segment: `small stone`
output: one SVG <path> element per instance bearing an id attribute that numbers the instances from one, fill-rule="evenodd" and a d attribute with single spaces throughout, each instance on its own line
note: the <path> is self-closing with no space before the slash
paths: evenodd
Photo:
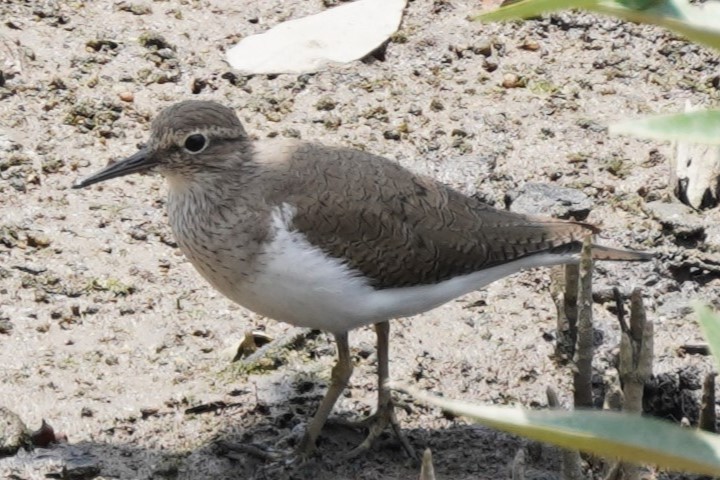
<path id="1" fill-rule="evenodd" d="M 458 45 L 451 45 L 447 48 L 452 52 L 455 53 L 458 58 L 462 58 L 464 52 L 470 50 L 468 46 L 464 44 L 460 44 Z"/>
<path id="2" fill-rule="evenodd" d="M 168 48 L 173 49 L 174 47 L 161 35 L 153 33 L 147 33 L 140 36 L 138 40 L 140 45 L 148 49 L 148 50 L 155 51 Z"/>
<path id="3" fill-rule="evenodd" d="M 526 50 L 531 51 L 535 51 L 539 50 L 540 46 L 538 42 L 536 40 L 530 39 L 526 39 L 520 46 L 520 48 Z"/>
<path id="4" fill-rule="evenodd" d="M 512 73 L 508 73 L 503 76 L 502 86 L 505 88 L 521 88 L 526 86 L 526 80 L 522 77 L 516 74 Z"/>
<path id="5" fill-rule="evenodd" d="M 337 103 L 335 100 L 329 97 L 322 97 L 315 105 L 315 109 L 323 111 L 328 111 L 332 110 L 336 107 Z"/>
<path id="6" fill-rule="evenodd" d="M 129 233 L 132 238 L 136 240 L 143 241 L 147 240 L 148 236 L 148 233 L 140 227 L 135 227 L 130 229 Z"/>
<path id="7" fill-rule="evenodd" d="M 527 183 L 520 190 L 508 194 L 505 202 L 510 204 L 509 210 L 514 212 L 533 215 L 549 215 L 560 218 L 568 219 L 572 217 L 577 220 L 584 220 L 588 216 L 593 205 L 592 200 L 581 191 L 552 184 L 536 183 Z"/>
<path id="8" fill-rule="evenodd" d="M 9 318 L 5 317 L 0 317 L 0 334 L 4 334 L 8 335 L 12 332 L 13 326 Z"/>
<path id="9" fill-rule="evenodd" d="M 128 2 L 121 2 L 115 6 L 120 11 L 125 11 L 131 13 L 135 15 L 146 15 L 152 13 L 152 10 L 150 6 L 145 4 Z"/>
<path id="10" fill-rule="evenodd" d="M 34 301 L 38 303 L 49 303 L 49 296 L 47 292 L 43 290 L 37 288 L 34 292 Z"/>
<path id="11" fill-rule="evenodd" d="M 0 407 L 0 456 L 13 455 L 22 447 L 30 445 L 30 431 L 22 421 L 18 415 L 4 407 Z"/>
<path id="12" fill-rule="evenodd" d="M 702 217 L 696 213 L 689 207 L 678 202 L 667 203 L 659 201 L 655 201 L 646 203 L 646 208 L 649 214 L 654 218 L 662 225 L 664 229 L 668 230 L 676 237 L 680 239 L 700 238 L 705 235 L 705 227 Z"/>
<path id="13" fill-rule="evenodd" d="M 191 83 L 190 87 L 191 91 L 191 93 L 196 95 L 201 93 L 208 85 L 208 81 L 203 79 L 198 78 L 194 78 Z"/>
<path id="14" fill-rule="evenodd" d="M 43 173 L 48 174 L 55 173 L 59 172 L 64 165 L 64 161 L 59 158 L 54 158 L 51 156 L 47 156 L 42 159 L 42 163 L 41 168 Z"/>
<path id="15" fill-rule="evenodd" d="M 51 239 L 44 234 L 40 233 L 29 233 L 26 235 L 27 239 L 27 244 L 29 247 L 40 248 L 44 248 L 48 247 L 51 243 Z"/>
<path id="16" fill-rule="evenodd" d="M 435 112 L 441 111 L 445 109 L 444 105 L 441 101 L 437 99 L 433 99 L 430 104 L 430 109 Z"/>
<path id="17" fill-rule="evenodd" d="M 132 92 L 126 91 L 118 94 L 119 99 L 122 101 L 130 103 L 134 101 L 134 95 Z"/>
<path id="18" fill-rule="evenodd" d="M 39 429 L 31 433 L 31 439 L 32 445 L 36 447 L 45 448 L 54 443 L 60 443 L 58 436 L 52 426 L 43 419 L 41 426 Z M 61 438 L 65 436 L 61 434 Z"/>
<path id="19" fill-rule="evenodd" d="M 119 45 L 118 43 L 112 40 L 106 39 L 96 39 L 94 40 L 90 40 L 86 42 L 86 47 L 91 50 L 96 52 L 105 51 L 111 51 L 116 49 Z"/>
<path id="20" fill-rule="evenodd" d="M 157 414 L 158 414 L 159 410 L 158 408 L 152 407 L 146 407 L 140 409 L 142 419 L 146 419 Z"/>
<path id="21" fill-rule="evenodd" d="M 483 68 L 488 72 L 493 72 L 497 69 L 499 65 L 497 61 L 497 60 L 492 57 L 489 57 L 484 60 L 483 64 Z"/>
<path id="22" fill-rule="evenodd" d="M 492 56 L 493 52 L 493 43 L 491 39 L 486 39 L 478 42 L 471 47 L 473 53 L 487 57 Z"/>
<path id="23" fill-rule="evenodd" d="M 383 132 L 383 136 L 385 139 L 392 140 L 400 140 L 401 136 L 399 132 L 395 130 L 387 130 Z"/>
<path id="24" fill-rule="evenodd" d="M 331 130 L 337 130 L 342 124 L 342 120 L 339 116 L 335 115 L 327 115 L 323 120 L 323 124 L 326 129 Z"/>

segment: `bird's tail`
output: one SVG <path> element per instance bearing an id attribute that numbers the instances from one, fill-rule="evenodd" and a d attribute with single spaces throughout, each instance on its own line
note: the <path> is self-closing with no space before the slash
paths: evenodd
<path id="1" fill-rule="evenodd" d="M 648 261 L 656 257 L 652 253 L 620 249 L 613 248 L 592 244 L 592 256 L 593 260 L 610 261 Z"/>
<path id="2" fill-rule="evenodd" d="M 644 252 L 613 248 L 595 244 L 592 244 L 592 256 L 593 260 L 606 261 L 648 261 L 655 258 L 654 254 L 648 252 Z M 566 255 L 572 255 L 578 260 L 582 249 L 582 242 L 578 241 L 575 241 L 559 245 L 550 250 L 551 253 Z"/>

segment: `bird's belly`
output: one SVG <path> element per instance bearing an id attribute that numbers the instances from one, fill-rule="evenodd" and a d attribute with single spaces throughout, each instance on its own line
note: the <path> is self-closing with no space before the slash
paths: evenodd
<path id="1" fill-rule="evenodd" d="M 264 316 L 294 325 L 333 332 L 340 332 L 389 319 L 382 312 L 374 308 L 371 298 L 375 291 L 361 275 L 347 267 L 342 261 L 327 256 L 320 250 L 306 243 L 295 240 L 286 243 L 282 238 L 277 238 L 251 263 L 240 261 L 235 257 L 218 255 L 217 250 L 210 256 L 193 248 L 181 248 L 199 273 L 217 290 L 231 300 L 247 309 Z M 300 235 L 287 231 L 285 235 Z"/>
<path id="2" fill-rule="evenodd" d="M 395 318 L 412 316 L 432 309 L 460 296 L 481 288 L 494 281 L 526 268 L 570 263 L 574 260 L 561 255 L 548 254 L 534 256 L 443 281 L 436 284 L 384 289 L 378 290 L 369 285 L 368 280 L 349 268 L 341 261 L 328 256 L 318 249 L 296 239 L 291 248 L 274 249 L 279 245 L 275 241 L 263 255 L 260 263 L 264 266 L 247 278 L 238 278 L 234 281 L 218 281 L 200 271 L 218 290 L 232 300 L 250 310 L 273 319 L 299 326 L 334 332 L 341 332 Z"/>
<path id="3" fill-rule="evenodd" d="M 341 286 L 313 276 L 300 281 L 292 276 L 261 275 L 253 282 L 231 293 L 228 297 L 252 311 L 273 319 L 299 326 L 333 332 L 340 332 L 385 320 L 380 312 L 369 310 L 367 299 L 374 291 L 369 287 L 352 285 L 353 281 Z"/>

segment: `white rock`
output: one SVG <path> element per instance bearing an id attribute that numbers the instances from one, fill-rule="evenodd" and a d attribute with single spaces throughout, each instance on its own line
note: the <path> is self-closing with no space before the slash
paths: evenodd
<path id="1" fill-rule="evenodd" d="M 675 157 L 671 161 L 670 187 L 674 190 L 677 198 L 696 209 L 705 209 L 714 207 L 720 202 L 720 147 L 716 145 L 699 145 L 682 141 L 675 144 Z M 700 110 L 688 101 L 685 106 L 685 113 Z"/>
<path id="2" fill-rule="evenodd" d="M 314 15 L 284 22 L 261 34 L 246 37 L 227 52 L 227 59 L 231 66 L 244 74 L 252 74 L 309 73 L 318 71 L 331 65 L 350 62 L 361 58 L 377 48 L 398 29 L 407 0 L 357 0 L 357 1 L 333 8 Z"/>

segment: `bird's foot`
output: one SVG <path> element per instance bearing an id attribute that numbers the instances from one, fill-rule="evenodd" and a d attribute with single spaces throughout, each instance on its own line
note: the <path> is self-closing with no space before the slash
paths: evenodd
<path id="1" fill-rule="evenodd" d="M 268 462 L 275 462 L 283 460 L 287 458 L 287 454 L 283 452 L 270 449 L 253 444 L 247 443 L 241 443 L 221 440 L 217 444 L 224 452 L 225 456 L 232 458 L 236 456 L 235 454 L 245 454 L 258 459 Z"/>
<path id="2" fill-rule="evenodd" d="M 312 455 L 316 453 L 317 449 L 316 444 L 314 438 L 313 440 L 307 431 L 306 431 L 296 449 L 295 450 L 295 456 L 301 461 L 305 461 L 309 459 Z"/>
<path id="3" fill-rule="evenodd" d="M 233 458 L 239 454 L 248 455 L 266 463 L 270 463 L 281 464 L 286 466 L 295 465 L 302 465 L 311 459 L 316 452 L 316 448 L 314 444 L 309 442 L 304 438 L 296 449 L 275 449 L 250 443 L 243 443 L 224 441 L 218 442 L 218 446 L 225 451 L 225 456 Z"/>
<path id="4" fill-rule="evenodd" d="M 358 421 L 353 421 L 339 418 L 329 419 L 329 423 L 348 428 L 367 430 L 367 435 L 361 444 L 345 454 L 344 458 L 349 459 L 354 458 L 370 449 L 375 441 L 385 430 L 390 425 L 394 433 L 398 440 L 409 457 L 416 461 L 419 459 L 414 449 L 405 436 L 395 414 L 395 402 L 391 400 L 383 404 L 374 414 Z"/>
<path id="5" fill-rule="evenodd" d="M 371 448 L 376 440 L 381 436 L 388 426 L 392 427 L 393 432 L 408 456 L 414 461 L 419 461 L 419 457 L 403 432 L 395 414 L 395 403 L 391 401 L 373 414 L 359 421 L 354 421 L 338 418 L 328 419 L 328 423 L 351 429 L 366 430 L 367 434 L 363 442 L 353 449 L 342 455 L 342 459 L 352 459 L 362 454 Z M 274 449 L 249 443 L 243 443 L 223 441 L 217 443 L 225 451 L 225 455 L 234 458 L 239 454 L 248 455 L 267 463 L 281 464 L 287 467 L 291 465 L 300 466 L 311 460 L 317 453 L 317 447 L 310 435 L 306 432 L 294 450 L 286 449 Z"/>

